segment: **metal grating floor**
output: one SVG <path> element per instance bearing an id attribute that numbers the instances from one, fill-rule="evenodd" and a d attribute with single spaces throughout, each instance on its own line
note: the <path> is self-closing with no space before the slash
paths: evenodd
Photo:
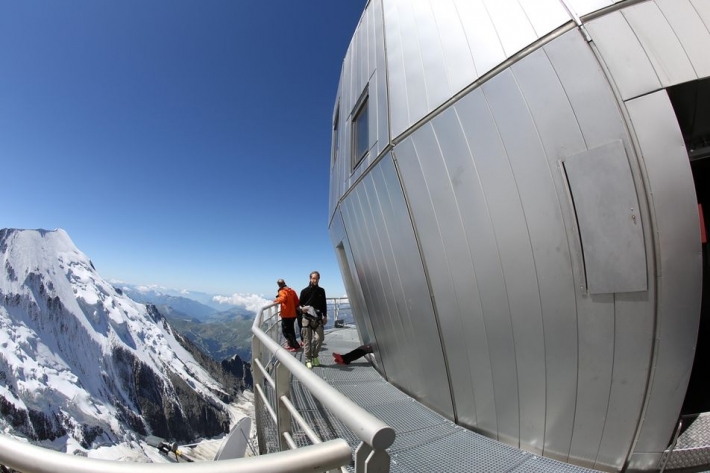
<path id="1" fill-rule="evenodd" d="M 667 470 L 689 469 L 710 464 L 710 413 L 701 413 L 693 422 L 683 434 L 679 437 L 675 448 L 672 452 L 666 466 Z"/>
<path id="2" fill-rule="evenodd" d="M 320 358 L 322 365 L 312 370 L 352 400 L 394 428 L 396 432 L 395 442 L 388 450 L 391 457 L 391 472 L 525 472 L 581 473 L 595 471 L 542 457 L 513 448 L 459 426 L 419 403 L 385 381 L 366 359 L 362 359 L 345 366 L 335 364 L 332 357 L 333 352 L 345 353 L 360 345 L 355 328 L 328 330 Z M 360 440 L 304 389 L 294 377 L 292 389 L 292 401 L 323 440 L 340 437 L 346 440 L 354 452 Z M 298 445 L 310 445 L 306 436 L 292 429 L 294 439 Z M 279 442 L 269 442 L 269 452 L 275 447 Z M 302 352 L 296 352 L 295 357 L 302 361 Z"/>

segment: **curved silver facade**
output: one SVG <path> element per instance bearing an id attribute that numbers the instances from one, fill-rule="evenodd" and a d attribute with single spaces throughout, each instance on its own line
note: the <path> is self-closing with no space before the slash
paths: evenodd
<path id="1" fill-rule="evenodd" d="M 710 3 L 704 0 L 604 1 L 600 0 L 370 0 L 345 57 L 334 111 L 330 203 L 330 232 L 362 340 L 375 344 L 378 369 L 391 383 L 457 423 L 504 442 L 544 456 L 606 470 L 655 468 L 673 433 L 685 397 L 697 339 L 702 293 L 702 253 L 696 193 L 686 142 L 667 89 L 710 77 Z"/>

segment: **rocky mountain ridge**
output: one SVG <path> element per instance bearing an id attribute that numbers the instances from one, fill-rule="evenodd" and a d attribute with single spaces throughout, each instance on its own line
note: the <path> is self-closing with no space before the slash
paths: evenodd
<path id="1" fill-rule="evenodd" d="M 68 447 L 72 438 L 85 448 L 112 444 L 150 434 L 181 442 L 228 432 L 232 420 L 227 405 L 239 395 L 244 383 L 215 363 L 209 364 L 190 342 L 176 333 L 156 308 L 135 302 L 100 277 L 90 260 L 76 248 L 65 231 L 1 229 L 0 234 L 0 418 L 0 426 L 7 432 L 37 441 L 50 440 Z"/>

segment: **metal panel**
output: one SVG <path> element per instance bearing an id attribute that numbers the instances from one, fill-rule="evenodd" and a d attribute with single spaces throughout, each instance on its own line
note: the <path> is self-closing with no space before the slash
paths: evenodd
<path id="1" fill-rule="evenodd" d="M 614 3 L 610 0 L 560 0 L 564 3 L 570 7 L 573 11 L 573 12 L 579 16 L 582 16 L 593 12 L 612 5 Z"/>
<path id="2" fill-rule="evenodd" d="M 371 3 L 374 13 L 375 35 L 376 44 L 375 51 L 375 73 L 371 86 L 374 90 L 377 105 L 376 109 L 377 129 L 378 145 L 376 155 L 379 156 L 390 142 L 387 79 L 387 70 L 385 50 L 385 44 L 382 5 L 382 0 L 375 0 Z"/>
<path id="3" fill-rule="evenodd" d="M 578 350 L 579 370 L 572 441 L 570 446 L 569 461 L 593 467 L 597 459 L 604 428 L 605 418 L 598 413 L 606 412 L 609 407 L 615 337 L 615 321 L 613 295 L 591 296 L 577 293 Z M 577 30 L 572 30 L 545 46 L 544 50 L 551 62 L 568 98 L 586 145 L 591 148 L 619 139 L 624 141 L 628 153 L 629 148 L 626 130 L 619 111 L 619 107 L 594 54 Z M 581 255 L 572 259 L 576 275 L 581 273 Z M 576 256 L 579 250 L 573 246 Z M 580 275 L 576 280 L 583 280 Z M 576 244 L 577 240 L 569 240 Z"/>
<path id="4" fill-rule="evenodd" d="M 707 29 L 710 30 L 710 4 L 705 0 L 690 0 L 693 6 L 703 21 Z"/>
<path id="5" fill-rule="evenodd" d="M 356 264 L 340 212 L 337 212 L 329 228 L 330 237 L 336 251 L 336 255 L 345 285 L 360 341 L 364 343 L 371 343 L 377 345 L 377 341 L 367 306 L 356 270 Z M 379 366 L 384 370 L 384 365 L 382 361 L 379 346 L 373 353 Z M 387 376 L 386 371 L 382 374 Z"/>
<path id="6" fill-rule="evenodd" d="M 651 362 L 651 353 L 654 336 L 654 301 L 651 293 L 647 292 L 615 294 L 614 360 L 612 381 L 609 397 L 609 406 L 606 412 L 604 430 L 597 457 L 595 468 L 604 469 L 610 466 L 621 470 L 630 452 L 641 414 Z"/>
<path id="7" fill-rule="evenodd" d="M 406 337 L 402 330 L 394 326 L 391 314 L 382 307 L 382 301 L 377 298 L 378 293 L 374 278 L 376 274 L 369 237 L 366 219 L 369 215 L 363 214 L 357 188 L 341 204 L 344 223 L 347 228 L 357 275 L 357 281 L 361 287 L 368 306 L 368 312 L 374 335 L 378 341 L 380 353 L 384 369 L 389 376 L 389 381 L 394 382 L 398 380 L 398 373 L 404 372 L 400 353 L 408 354 L 408 347 Z"/>
<path id="8" fill-rule="evenodd" d="M 384 2 L 384 32 L 388 75 L 387 79 L 388 83 L 390 128 L 390 137 L 396 137 L 409 127 L 409 119 L 407 99 L 408 95 L 407 82 L 405 72 L 405 64 L 403 52 L 403 40 L 402 33 L 397 16 L 397 7 L 395 2 L 388 1 Z"/>
<path id="9" fill-rule="evenodd" d="M 676 35 L 691 62 L 698 77 L 702 78 L 710 76 L 710 55 L 708 51 L 710 47 L 710 33 L 697 12 L 689 0 L 655 0 L 656 4 L 660 9 Z"/>
<path id="10" fill-rule="evenodd" d="M 516 64 L 512 68 L 544 148 L 551 176 L 550 192 L 555 191 L 560 202 L 559 210 L 566 225 L 554 233 L 557 251 L 545 256 L 546 264 L 554 268 L 547 276 L 538 278 L 541 288 L 545 334 L 546 379 L 547 389 L 544 455 L 566 461 L 569 453 L 574 417 L 577 380 L 577 331 L 576 282 L 583 281 L 581 265 L 582 261 L 574 212 L 569 199 L 565 181 L 559 165 L 559 159 L 586 149 L 582 135 L 568 98 L 544 50 L 538 50 Z M 571 251 L 580 263 L 575 271 L 570 255 Z"/>
<path id="11" fill-rule="evenodd" d="M 411 123 L 418 121 L 425 113 L 431 111 L 451 96 L 451 92 L 447 75 L 447 69 L 441 44 L 440 35 L 432 10 L 434 7 L 428 2 L 408 2 L 411 6 L 415 24 L 415 31 L 411 43 L 418 46 L 421 57 L 421 65 L 426 86 L 426 94 L 421 97 L 410 97 L 410 101 L 415 100 L 426 100 L 426 107 L 423 112 L 410 115 Z M 418 67 L 411 63 L 406 63 L 406 68 Z"/>
<path id="12" fill-rule="evenodd" d="M 643 291 L 647 290 L 647 282 L 644 239 L 635 187 L 622 141 L 615 141 L 565 159 L 565 167 L 573 196 L 579 224 L 584 254 L 588 288 L 591 294 Z"/>
<path id="13" fill-rule="evenodd" d="M 392 251 L 397 265 L 397 278 L 394 282 L 399 295 L 396 302 L 406 313 L 414 329 L 413 347 L 419 352 L 419 363 L 415 366 L 410 366 L 410 370 L 425 383 L 427 394 L 421 401 L 451 419 L 454 418 L 452 397 L 447 379 L 448 375 L 443 356 L 443 351 L 421 261 L 412 255 L 418 255 L 411 220 L 401 217 L 407 214 L 406 205 L 392 159 L 386 159 L 378 167 L 381 177 L 378 187 L 378 191 Z"/>
<path id="14" fill-rule="evenodd" d="M 546 408 L 546 357 L 545 353 L 547 334 L 543 332 L 543 313 L 549 313 L 551 318 L 546 320 L 551 326 L 557 317 L 555 312 L 561 309 L 573 312 L 573 299 L 574 289 L 571 283 L 569 254 L 561 249 L 568 247 L 565 228 L 549 163 L 540 141 L 538 132 L 513 74 L 509 70 L 501 73 L 483 86 L 508 155 L 524 212 L 529 242 L 521 241 L 521 246 L 530 247 L 534 263 L 532 275 L 520 274 L 528 280 L 527 295 L 519 291 L 511 302 L 511 314 L 513 319 L 516 342 L 516 351 L 519 367 L 529 366 L 523 369 L 530 377 L 527 383 L 521 382 L 521 445 L 527 436 L 532 447 L 542 450 L 544 439 Z M 528 64 L 539 60 L 549 65 L 543 55 L 526 58 Z M 567 306 L 558 307 L 559 300 L 567 297 Z M 550 332 L 550 344 L 556 343 Z M 526 348 L 523 339 L 531 344 Z M 522 430 L 527 424 L 528 432 Z"/>
<path id="15" fill-rule="evenodd" d="M 461 280 L 456 282 L 459 286 L 463 283 L 463 287 L 457 290 L 457 296 L 463 309 L 461 315 L 461 329 L 465 334 L 467 342 L 465 353 L 470 367 L 471 391 L 475 400 L 475 425 L 468 425 L 462 409 L 458 407 L 460 398 L 456 398 L 459 422 L 491 436 L 497 437 L 496 409 L 489 334 L 484 315 L 485 310 L 491 317 L 500 311 L 495 304 L 507 308 L 505 289 L 495 238 L 479 177 L 459 119 L 455 109 L 451 108 L 434 119 L 432 123 L 436 132 L 438 142 L 445 160 L 445 165 L 456 203 L 457 215 L 460 219 L 467 241 L 462 251 L 468 253 L 474 272 L 470 281 Z M 469 299 L 469 292 L 475 288 L 476 305 Z M 504 317 L 510 316 L 504 311 Z"/>
<path id="16" fill-rule="evenodd" d="M 459 16 L 454 0 L 440 0 L 431 3 L 442 52 L 446 66 L 446 70 L 450 88 L 449 95 L 458 92 L 478 77 L 470 50 L 467 46 L 467 40 L 465 32 L 462 26 L 462 20 Z"/>
<path id="17" fill-rule="evenodd" d="M 482 0 L 489 14 L 507 57 L 511 56 L 536 40 L 537 36 L 531 24 L 524 11 L 517 0 Z"/>
<path id="18" fill-rule="evenodd" d="M 412 216 L 420 244 L 434 299 L 449 369 L 457 420 L 471 426 L 476 426 L 476 408 L 467 346 L 469 333 L 463 329 L 463 317 L 481 317 L 481 307 L 469 250 L 444 160 L 438 145 L 437 138 L 431 125 L 426 125 L 409 138 L 413 146 L 402 147 L 410 153 L 396 153 L 405 189 L 412 211 Z"/>
<path id="19" fill-rule="evenodd" d="M 506 56 L 492 21 L 482 0 L 455 0 L 456 8 L 468 42 L 468 47 L 471 52 L 477 73 L 475 79 L 505 60 Z"/>
<path id="20" fill-rule="evenodd" d="M 387 373 L 391 382 L 420 399 L 429 406 L 453 419 L 451 400 L 442 351 L 421 262 L 411 256 L 418 253 L 411 224 L 404 216 L 407 212 L 391 159 L 385 157 L 363 180 L 344 202 L 344 217 L 348 230 L 355 233 L 351 240 L 359 277 L 366 299 L 373 304 L 368 307 Z"/>
<path id="21" fill-rule="evenodd" d="M 593 467 L 597 458 L 599 447 L 603 434 L 605 419 L 601 414 L 608 409 L 612 375 L 614 341 L 615 335 L 613 294 L 594 295 L 587 297 L 589 303 L 581 305 L 578 311 L 579 360 L 577 398 L 573 432 L 570 449 L 569 462 Z"/>
<path id="22" fill-rule="evenodd" d="M 661 88 L 661 84 L 641 44 L 622 14 L 617 11 L 594 20 L 586 24 L 587 29 L 599 49 L 604 60 L 607 65 L 623 99 L 629 99 Z"/>
<path id="23" fill-rule="evenodd" d="M 572 19 L 564 7 L 560 0 L 518 0 L 534 29 L 537 36 L 542 37 Z"/>
<path id="24" fill-rule="evenodd" d="M 662 91 L 627 102 L 627 107 L 644 159 L 648 175 L 649 193 L 656 218 L 657 245 L 659 254 L 657 271 L 659 279 L 656 362 L 654 375 L 649 390 L 649 397 L 635 452 L 644 453 L 661 452 L 666 447 L 682 404 L 693 362 L 699 319 L 702 280 L 700 232 L 696 198 L 691 170 L 682 135 L 666 92 Z"/>
<path id="25" fill-rule="evenodd" d="M 405 79 L 405 87 L 407 91 L 407 104 L 400 105 L 408 112 L 406 125 L 407 127 L 426 114 L 429 110 L 427 104 L 427 85 L 425 77 L 421 47 L 417 33 L 417 26 L 412 3 L 407 1 L 397 0 L 390 0 L 396 3 L 396 22 L 398 23 L 401 37 L 401 47 Z M 395 20 L 387 18 L 386 35 L 389 36 L 389 21 Z M 403 130 L 394 130 L 393 135 L 397 135 Z M 393 104 L 393 108 L 398 105 Z"/>
<path id="26" fill-rule="evenodd" d="M 483 307 L 493 374 L 498 431 L 498 439 L 513 445 L 518 445 L 520 433 L 519 401 L 518 394 L 523 389 L 519 387 L 518 372 L 522 367 L 517 366 L 517 349 L 511 317 L 510 300 L 528 292 L 527 285 L 530 280 L 523 280 L 526 274 L 534 280 L 533 265 L 522 208 L 508 159 L 497 128 L 481 89 L 475 89 L 455 105 L 470 147 L 479 176 L 489 214 L 497 251 L 488 258 L 478 257 L 486 265 L 482 268 L 480 281 Z M 492 270 L 490 274 L 483 272 L 488 269 Z M 481 249 L 489 249 L 489 244 Z"/>
<path id="27" fill-rule="evenodd" d="M 663 86 L 668 87 L 680 83 L 696 79 L 697 77 L 688 57 L 672 29 L 656 4 L 652 2 L 646 2 L 620 10 L 628 22 L 641 44 Z"/>

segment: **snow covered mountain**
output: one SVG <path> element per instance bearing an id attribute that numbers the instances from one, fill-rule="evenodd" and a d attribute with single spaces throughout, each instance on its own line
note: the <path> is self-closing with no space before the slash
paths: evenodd
<path id="1" fill-rule="evenodd" d="M 36 441 L 49 440 L 59 449 L 78 443 L 85 448 L 132 441 L 141 436 L 151 434 L 180 442 L 227 432 L 231 421 L 227 404 L 233 401 L 241 386 L 231 376 L 223 374 L 216 378 L 201 365 L 205 360 L 192 350 L 191 344 L 177 334 L 155 308 L 135 302 L 100 277 L 89 258 L 77 249 L 65 231 L 1 229 L 0 234 L 0 427 L 4 432 L 28 437 Z"/>

